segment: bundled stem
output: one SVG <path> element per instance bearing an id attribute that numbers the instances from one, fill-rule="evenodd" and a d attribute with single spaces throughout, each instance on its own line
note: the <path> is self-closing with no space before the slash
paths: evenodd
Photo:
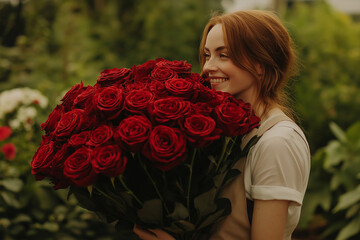
<path id="1" fill-rule="evenodd" d="M 139 158 L 141 157 L 138 157 L 138 159 L 140 163 L 146 174 L 150 180 L 156 192 L 160 199 L 164 204 L 164 207 L 167 213 L 167 214 L 171 214 L 170 213 L 161 194 L 156 184 L 156 183 L 149 172 L 147 168 L 145 163 Z"/>
<path id="2" fill-rule="evenodd" d="M 194 160 L 196 155 L 197 149 L 195 148 L 194 147 L 192 156 L 191 161 L 191 163 L 189 169 L 189 176 L 188 187 L 187 191 L 188 190 L 186 199 L 187 201 L 187 207 L 189 210 L 190 212 L 190 199 L 191 185 L 193 172 L 193 168 Z"/>
<path id="3" fill-rule="evenodd" d="M 123 178 L 123 175 L 120 175 L 119 178 L 120 181 L 123 187 L 124 187 L 128 194 L 132 196 L 140 205 L 141 206 L 143 206 L 143 204 L 141 200 L 137 197 L 131 189 L 129 189 L 129 188 L 126 184 Z"/>
<path id="4" fill-rule="evenodd" d="M 231 137 L 225 137 L 225 139 L 223 140 L 225 140 L 222 150 L 220 157 L 217 164 L 216 171 L 216 173 L 219 169 L 223 160 L 224 160 L 224 158 L 229 141 L 230 143 Z M 229 152 L 227 152 L 228 154 L 226 155 L 229 155 Z M 227 159 L 227 156 L 226 157 Z"/>

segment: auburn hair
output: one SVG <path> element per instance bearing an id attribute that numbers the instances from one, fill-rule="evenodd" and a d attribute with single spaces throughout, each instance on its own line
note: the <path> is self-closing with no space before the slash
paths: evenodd
<path id="1" fill-rule="evenodd" d="M 294 118 L 293 113 L 289 107 L 289 98 L 284 90 L 290 78 L 296 71 L 296 55 L 293 46 L 293 42 L 288 32 L 279 19 L 275 14 L 269 11 L 259 10 L 246 10 L 215 16 L 210 19 L 203 32 L 200 48 L 200 61 L 202 68 L 205 62 L 204 53 L 204 49 L 207 36 L 210 30 L 217 24 L 221 24 L 224 32 L 224 40 L 230 58 L 236 66 L 247 71 L 254 76 L 256 80 L 257 94 L 258 101 L 254 103 L 254 109 L 258 103 L 265 104 L 265 109 L 274 104 L 279 107 L 290 117 Z M 255 67 L 257 63 L 261 66 L 262 73 L 260 77 Z"/>

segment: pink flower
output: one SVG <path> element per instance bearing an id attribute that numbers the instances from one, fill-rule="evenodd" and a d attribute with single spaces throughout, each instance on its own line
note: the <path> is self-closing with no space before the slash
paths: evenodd
<path id="1" fill-rule="evenodd" d="M 0 127 L 0 141 L 2 141 L 10 136 L 12 132 L 10 128 L 11 127 L 6 126 L 2 127 L 1 125 Z"/>
<path id="2" fill-rule="evenodd" d="M 7 143 L 9 144 L 5 144 L 1 147 L 0 151 L 4 154 L 6 159 L 9 160 L 13 160 L 15 158 L 17 149 L 16 150 L 16 146 L 12 143 Z"/>

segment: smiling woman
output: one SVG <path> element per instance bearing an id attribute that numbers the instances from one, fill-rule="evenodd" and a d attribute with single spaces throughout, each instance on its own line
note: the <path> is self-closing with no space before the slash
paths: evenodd
<path id="1" fill-rule="evenodd" d="M 250 73 L 236 66 L 229 56 L 229 51 L 224 42 L 224 36 L 221 24 L 216 24 L 209 32 L 207 36 L 204 48 L 204 56 L 205 62 L 203 66 L 203 73 L 209 77 L 212 88 L 219 91 L 227 92 L 239 99 L 241 99 L 247 102 L 253 102 L 251 98 L 255 97 L 255 88 L 256 80 Z"/>
<path id="2" fill-rule="evenodd" d="M 250 103 L 256 115 L 261 117 L 261 124 L 259 128 L 254 130 L 242 138 L 242 148 L 252 136 L 256 135 L 261 137 L 257 143 L 251 147 L 246 157 L 239 159 L 234 166 L 243 173 L 225 187 L 219 196 L 231 200 L 231 213 L 211 229 L 209 239 L 213 240 L 258 239 L 276 240 L 281 239 L 289 240 L 299 220 L 303 198 L 307 187 L 310 169 L 310 152 L 306 138 L 298 125 L 292 120 L 293 116 L 292 111 L 286 106 L 289 105 L 284 88 L 294 72 L 296 59 L 289 34 L 275 14 L 267 11 L 251 10 L 237 12 L 213 17 L 204 29 L 202 41 L 200 47 L 200 55 L 203 73 L 209 78 L 211 86 L 216 90 L 229 93 L 236 97 Z M 142 239 L 172 239 L 170 236 L 158 229 L 147 232 L 135 226 L 134 230 Z"/>

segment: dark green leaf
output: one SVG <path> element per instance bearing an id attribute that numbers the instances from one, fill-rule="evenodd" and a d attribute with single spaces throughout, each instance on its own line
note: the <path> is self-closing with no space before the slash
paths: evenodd
<path id="1" fill-rule="evenodd" d="M 209 226 L 219 221 L 224 217 L 230 214 L 231 210 L 231 203 L 229 199 L 225 199 L 223 198 L 221 199 L 217 199 L 216 204 L 217 202 L 217 207 L 216 212 L 213 213 L 206 217 L 205 220 L 200 223 L 197 227 L 197 229 L 201 229 Z"/>
<path id="2" fill-rule="evenodd" d="M 213 213 L 216 209 L 215 197 L 217 192 L 217 190 L 216 188 L 212 188 L 211 190 L 202 194 L 198 196 L 194 199 L 194 206 L 196 210 L 198 215 L 198 219 L 200 220 L 202 219 L 211 213 Z"/>
<path id="3" fill-rule="evenodd" d="M 195 229 L 195 225 L 190 222 L 184 220 L 180 220 L 173 223 L 178 226 L 178 227 L 182 229 L 186 232 L 189 232 L 194 230 Z"/>
<path id="4" fill-rule="evenodd" d="M 349 239 L 352 236 L 360 232 L 360 227 L 359 229 L 360 223 L 360 215 L 359 215 L 351 221 L 342 229 L 341 230 L 338 235 L 336 239 L 337 240 Z"/>
<path id="5" fill-rule="evenodd" d="M 161 225 L 163 221 L 163 208 L 162 203 L 160 199 L 153 199 L 151 200 L 145 201 L 142 208 L 137 211 L 137 216 L 138 214 L 139 219 L 145 223 L 152 224 L 156 224 Z"/>
<path id="6" fill-rule="evenodd" d="M 93 201 L 91 199 L 90 194 L 87 189 L 79 187 L 71 186 L 69 190 L 69 192 L 73 193 L 81 206 L 86 209 L 93 211 L 96 211 L 97 208 Z"/>
<path id="7" fill-rule="evenodd" d="M 185 219 L 189 216 L 189 212 L 187 208 L 181 203 L 177 202 L 175 202 L 174 207 L 174 211 L 168 216 L 173 220 L 181 220 Z"/>

